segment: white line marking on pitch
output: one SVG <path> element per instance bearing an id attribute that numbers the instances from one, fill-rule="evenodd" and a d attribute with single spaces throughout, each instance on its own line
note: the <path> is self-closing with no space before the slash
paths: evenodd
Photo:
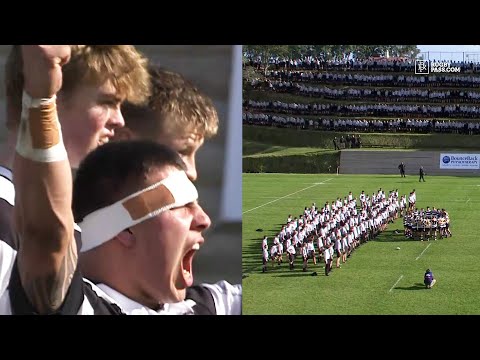
<path id="1" fill-rule="evenodd" d="M 389 291 L 390 292 L 392 291 L 394 287 L 398 284 L 403 277 L 403 275 L 401 275 L 397 281 L 396 283 L 395 281 L 395 283 Z"/>
<path id="2" fill-rule="evenodd" d="M 320 183 L 315 183 L 315 184 L 300 190 L 287 195 L 276 199 L 272 201 L 266 203 L 257 207 L 244 211 L 242 214 L 248 213 L 249 212 L 267 205 L 275 202 L 282 199 L 290 196 L 308 189 L 313 187 L 319 185 L 326 183 L 328 181 L 333 179 L 334 178 L 330 178 Z"/>
<path id="3" fill-rule="evenodd" d="M 470 200 L 470 197 L 466 202 L 467 204 Z"/>
<path id="4" fill-rule="evenodd" d="M 418 260 L 423 254 L 432 244 L 431 242 L 422 252 L 415 260 Z"/>

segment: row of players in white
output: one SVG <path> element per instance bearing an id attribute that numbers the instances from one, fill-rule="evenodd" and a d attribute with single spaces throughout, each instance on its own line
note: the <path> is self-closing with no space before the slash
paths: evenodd
<path id="1" fill-rule="evenodd" d="M 319 212 L 314 203 L 311 208 L 305 208 L 304 212 L 299 219 L 289 217 L 286 224 L 274 239 L 269 252 L 268 247 L 268 238 L 265 236 L 262 242 L 263 257 L 267 261 L 283 254 L 285 247 L 287 253 L 296 254 L 296 249 L 301 248 L 302 255 L 307 256 L 311 252 L 315 251 L 314 241 L 308 241 L 304 246 L 304 239 L 314 232 L 315 228 L 320 224 L 317 246 L 319 250 L 323 249 L 324 257 L 328 258 L 329 254 L 325 254 L 328 250 L 333 256 L 332 246 L 335 241 L 335 248 L 344 251 L 367 232 L 376 232 L 384 229 L 388 221 L 397 217 L 399 211 L 404 211 L 407 200 L 403 195 L 399 200 L 397 191 L 392 191 L 387 199 L 384 192 L 380 189 L 376 195 L 372 194 L 371 198 L 363 192 L 359 197 L 361 205 L 361 209 L 359 214 L 356 207 L 357 201 L 350 192 L 343 202 L 339 198 L 330 205 L 328 201 Z M 413 191 L 409 197 L 409 202 L 417 200 Z M 343 226 L 336 228 L 341 222 L 345 222 Z"/>

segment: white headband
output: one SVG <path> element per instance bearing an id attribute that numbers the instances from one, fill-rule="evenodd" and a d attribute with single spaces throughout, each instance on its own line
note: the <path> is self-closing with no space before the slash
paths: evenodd
<path id="1" fill-rule="evenodd" d="M 87 215 L 79 225 L 81 229 L 82 247 L 80 252 L 85 252 L 110 240 L 122 231 L 132 226 L 142 222 L 155 216 L 162 212 L 176 207 L 180 207 L 197 200 L 198 196 L 197 190 L 193 184 L 187 177 L 184 171 L 177 171 L 161 181 L 126 197 L 113 204 L 97 210 Z"/>

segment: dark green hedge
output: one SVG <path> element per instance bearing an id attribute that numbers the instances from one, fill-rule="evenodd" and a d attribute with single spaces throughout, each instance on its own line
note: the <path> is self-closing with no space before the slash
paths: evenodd
<path id="1" fill-rule="evenodd" d="M 373 147 L 377 147 L 407 149 L 480 149 L 480 135 L 437 134 L 405 134 L 395 133 L 373 134 L 360 133 L 363 148 Z M 333 149 L 333 138 L 348 135 L 344 132 L 340 133 L 309 130 L 301 130 L 282 128 L 244 125 L 243 128 L 243 139 L 277 145 L 293 147 L 313 147 Z"/>
<path id="2" fill-rule="evenodd" d="M 254 157 L 243 157 L 243 172 L 253 172 L 296 173 L 336 173 L 336 168 L 339 161 L 339 152 L 334 153 L 303 155 L 295 155 L 280 157 L 274 156 Z"/>

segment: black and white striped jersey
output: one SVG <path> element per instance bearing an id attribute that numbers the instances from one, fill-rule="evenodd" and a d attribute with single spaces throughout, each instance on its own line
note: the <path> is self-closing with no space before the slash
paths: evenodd
<path id="1" fill-rule="evenodd" d="M 74 274 L 71 285 L 63 304 L 53 315 L 120 315 L 124 314 L 139 315 L 241 315 L 242 291 L 241 285 L 232 285 L 225 281 L 221 281 L 215 284 L 204 284 L 193 286 L 187 289 L 185 301 L 173 304 L 165 304 L 161 310 L 155 311 L 137 303 L 103 284 L 96 285 L 82 277 L 78 269 Z M 0 315 L 35 315 L 36 311 L 29 302 L 21 283 L 16 261 L 17 252 L 6 243 L 0 241 Z"/>
<path id="2" fill-rule="evenodd" d="M 232 285 L 225 281 L 220 281 L 214 284 L 206 284 L 194 285 L 186 290 L 186 300 L 176 303 L 164 304 L 160 310 L 153 310 L 131 299 L 119 292 L 104 284 L 97 284 L 98 287 L 119 305 L 123 312 L 129 315 L 241 315 L 242 291 L 241 285 Z"/>
<path id="3" fill-rule="evenodd" d="M 16 244 L 14 240 L 14 230 L 12 226 L 12 220 L 15 201 L 15 190 L 13 182 L 13 175 L 10 169 L 0 165 L 0 240 L 5 242 L 13 248 L 16 249 Z M 74 233 L 77 245 L 77 249 L 79 250 L 81 246 L 81 228 L 75 223 L 74 225 L 75 233 Z"/>
<path id="4" fill-rule="evenodd" d="M 123 313 L 117 305 L 110 298 L 94 285 L 83 279 L 77 268 L 73 276 L 70 288 L 61 307 L 52 314 L 59 315 L 118 315 Z M 5 315 L 33 315 L 37 313 L 29 301 L 21 284 L 16 259 L 17 252 L 4 242 L 0 241 L 0 314 Z"/>
<path id="5" fill-rule="evenodd" d="M 11 224 L 12 224 L 13 209 L 15 196 L 15 191 L 13 183 L 13 175 L 10 169 L 0 166 L 0 239 L 8 244 L 14 248 L 14 232 Z"/>

